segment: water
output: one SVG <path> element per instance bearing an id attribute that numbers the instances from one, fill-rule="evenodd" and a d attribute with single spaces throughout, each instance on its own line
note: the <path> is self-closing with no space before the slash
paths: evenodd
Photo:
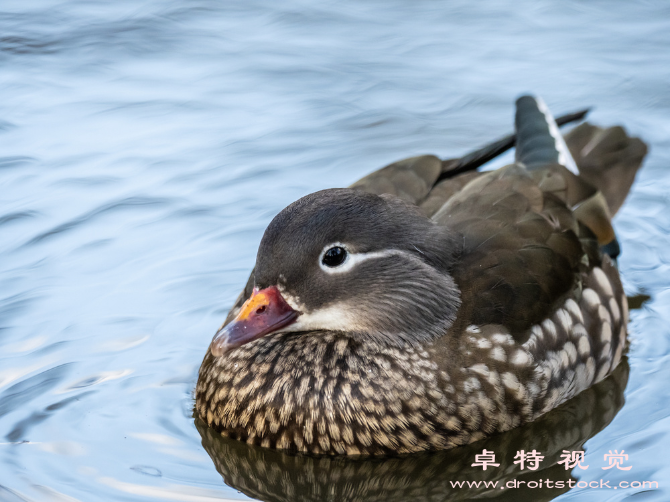
<path id="1" fill-rule="evenodd" d="M 225 2 L 3 0 L 0 15 L 0 500 L 114 501 L 119 500 L 248 500 L 247 495 L 275 500 L 330 499 L 356 494 L 364 499 L 515 497 L 522 491 L 487 492 L 446 490 L 447 479 L 507 479 L 513 466 L 508 451 L 534 437 L 546 452 L 585 442 L 587 470 L 551 471 L 548 477 L 582 480 L 658 480 L 660 488 L 549 490 L 537 499 L 586 500 L 668 500 L 670 494 L 669 432 L 670 330 L 670 171 L 670 6 L 662 2 L 392 2 Z M 646 293 L 652 298 L 632 314 L 630 355 L 620 378 L 543 424 L 491 443 L 506 464 L 487 478 L 466 465 L 473 452 L 464 450 L 426 458 L 362 463 L 323 462 L 246 449 L 200 435 L 192 417 L 192 393 L 202 355 L 252 268 L 261 234 L 272 216 L 297 197 L 322 188 L 348 185 L 371 170 L 401 158 L 423 153 L 454 157 L 511 131 L 514 97 L 528 90 L 543 96 L 556 114 L 592 105 L 591 121 L 605 125 L 620 124 L 649 143 L 651 151 L 628 200 L 614 222 L 624 249 L 620 265 L 628 294 Z M 602 470 L 604 453 L 614 449 L 628 452 L 631 471 Z"/>

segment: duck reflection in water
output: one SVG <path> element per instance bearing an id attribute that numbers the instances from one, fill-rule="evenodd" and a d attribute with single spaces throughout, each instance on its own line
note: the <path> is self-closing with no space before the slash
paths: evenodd
<path id="1" fill-rule="evenodd" d="M 382 458 L 317 457 L 301 454 L 291 454 L 250 445 L 223 437 L 196 416 L 195 424 L 202 438 L 202 443 L 226 484 L 250 497 L 265 501 L 419 501 L 484 499 L 503 501 L 507 500 L 548 501 L 569 490 L 567 481 L 574 480 L 573 471 L 558 463 L 564 451 L 584 451 L 584 444 L 612 421 L 624 403 L 623 393 L 628 379 L 629 367 L 626 358 L 609 377 L 533 422 L 508 432 L 465 446 L 446 451 Z M 540 452 L 544 457 L 536 471 L 522 470 L 514 462 L 516 453 L 521 450 Z M 472 467 L 476 455 L 485 450 L 495 452 L 497 467 Z M 451 485 L 456 481 L 478 481 L 497 482 L 494 488 L 482 486 L 457 488 Z M 552 480 L 552 486 L 562 481 L 563 488 L 547 488 L 544 481 L 541 488 L 526 488 L 530 481 Z M 500 489 L 513 480 L 524 487 Z"/>

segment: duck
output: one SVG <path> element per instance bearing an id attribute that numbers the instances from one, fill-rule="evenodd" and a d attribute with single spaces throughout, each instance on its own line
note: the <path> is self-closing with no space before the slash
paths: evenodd
<path id="1" fill-rule="evenodd" d="M 563 136 L 559 125 L 584 118 L 586 111 L 555 120 L 542 98 L 525 94 L 516 101 L 515 133 L 461 158 L 442 160 L 433 154 L 413 157 L 386 166 L 346 188 L 326 189 L 304 196 L 275 215 L 262 236 L 251 277 L 206 351 L 196 383 L 194 413 L 218 435 L 261 447 L 311 455 L 383 456 L 452 449 L 528 424 L 606 378 L 618 366 L 627 347 L 628 307 L 616 263 L 620 248 L 611 220 L 624 202 L 647 151 L 645 143 L 618 126 L 603 128 L 584 122 Z M 515 145 L 515 162 L 495 170 L 479 171 L 477 167 Z"/>

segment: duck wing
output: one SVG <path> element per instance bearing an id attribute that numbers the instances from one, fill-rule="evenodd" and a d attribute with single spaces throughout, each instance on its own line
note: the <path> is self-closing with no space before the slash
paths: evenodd
<path id="1" fill-rule="evenodd" d="M 610 219 L 627 193 L 647 147 L 638 139 L 628 137 L 621 128 L 604 129 L 584 125 L 563 141 L 548 111 L 539 99 L 524 96 L 518 101 L 516 162 L 498 170 L 480 174 L 455 191 L 431 217 L 439 224 L 448 227 L 462 239 L 462 252 L 451 273 L 461 292 L 462 304 L 448 338 L 462 343 L 463 366 L 483 373 L 507 375 L 505 386 L 516 395 L 526 420 L 543 413 L 606 377 L 619 364 L 626 341 L 627 307 L 618 272 L 610 253 L 616 240 Z M 618 173 L 623 173 L 621 187 L 615 181 Z M 597 159 L 585 159 L 598 151 Z M 457 182 L 458 176 L 447 182 Z"/>
<path id="2" fill-rule="evenodd" d="M 433 191 L 447 192 L 447 199 L 431 217 L 463 237 L 463 251 L 453 275 L 463 294 L 462 321 L 474 324 L 498 324 L 506 326 L 520 342 L 528 335 L 528 329 L 551 315 L 570 296 L 583 287 L 583 281 L 594 268 L 604 266 L 602 252 L 607 254 L 616 239 L 611 223 L 611 215 L 621 204 L 642 161 L 646 147 L 639 139 L 628 137 L 620 127 L 603 129 L 585 124 L 563 139 L 549 111 L 539 98 L 524 96 L 517 101 L 516 125 L 517 143 L 515 164 L 487 173 L 465 173 L 437 184 Z M 620 286 L 617 270 L 613 268 L 611 281 Z M 622 186 L 616 185 L 616 175 L 623 174 Z M 424 204 L 438 198 L 430 193 Z M 572 151 L 578 154 L 575 161 Z"/>

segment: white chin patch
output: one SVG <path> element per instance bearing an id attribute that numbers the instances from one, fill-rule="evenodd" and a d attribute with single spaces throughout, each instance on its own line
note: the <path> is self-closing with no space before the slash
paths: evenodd
<path id="1" fill-rule="evenodd" d="M 285 299 L 290 306 L 296 310 L 302 312 L 295 322 L 278 331 L 279 332 L 291 332 L 321 330 L 336 331 L 357 331 L 359 327 L 355 320 L 355 313 L 346 306 L 342 304 L 338 304 L 307 313 L 299 308 L 300 303 L 296 302 L 294 298 L 288 298 L 284 296 Z"/>
<path id="2" fill-rule="evenodd" d="M 355 313 L 344 304 L 337 304 L 311 312 L 306 312 L 306 308 L 299 298 L 292 295 L 286 291 L 283 287 L 279 286 L 280 293 L 289 306 L 295 310 L 301 313 L 295 322 L 277 331 L 279 333 L 318 330 L 345 331 L 354 331 L 357 327 L 355 320 Z"/>

